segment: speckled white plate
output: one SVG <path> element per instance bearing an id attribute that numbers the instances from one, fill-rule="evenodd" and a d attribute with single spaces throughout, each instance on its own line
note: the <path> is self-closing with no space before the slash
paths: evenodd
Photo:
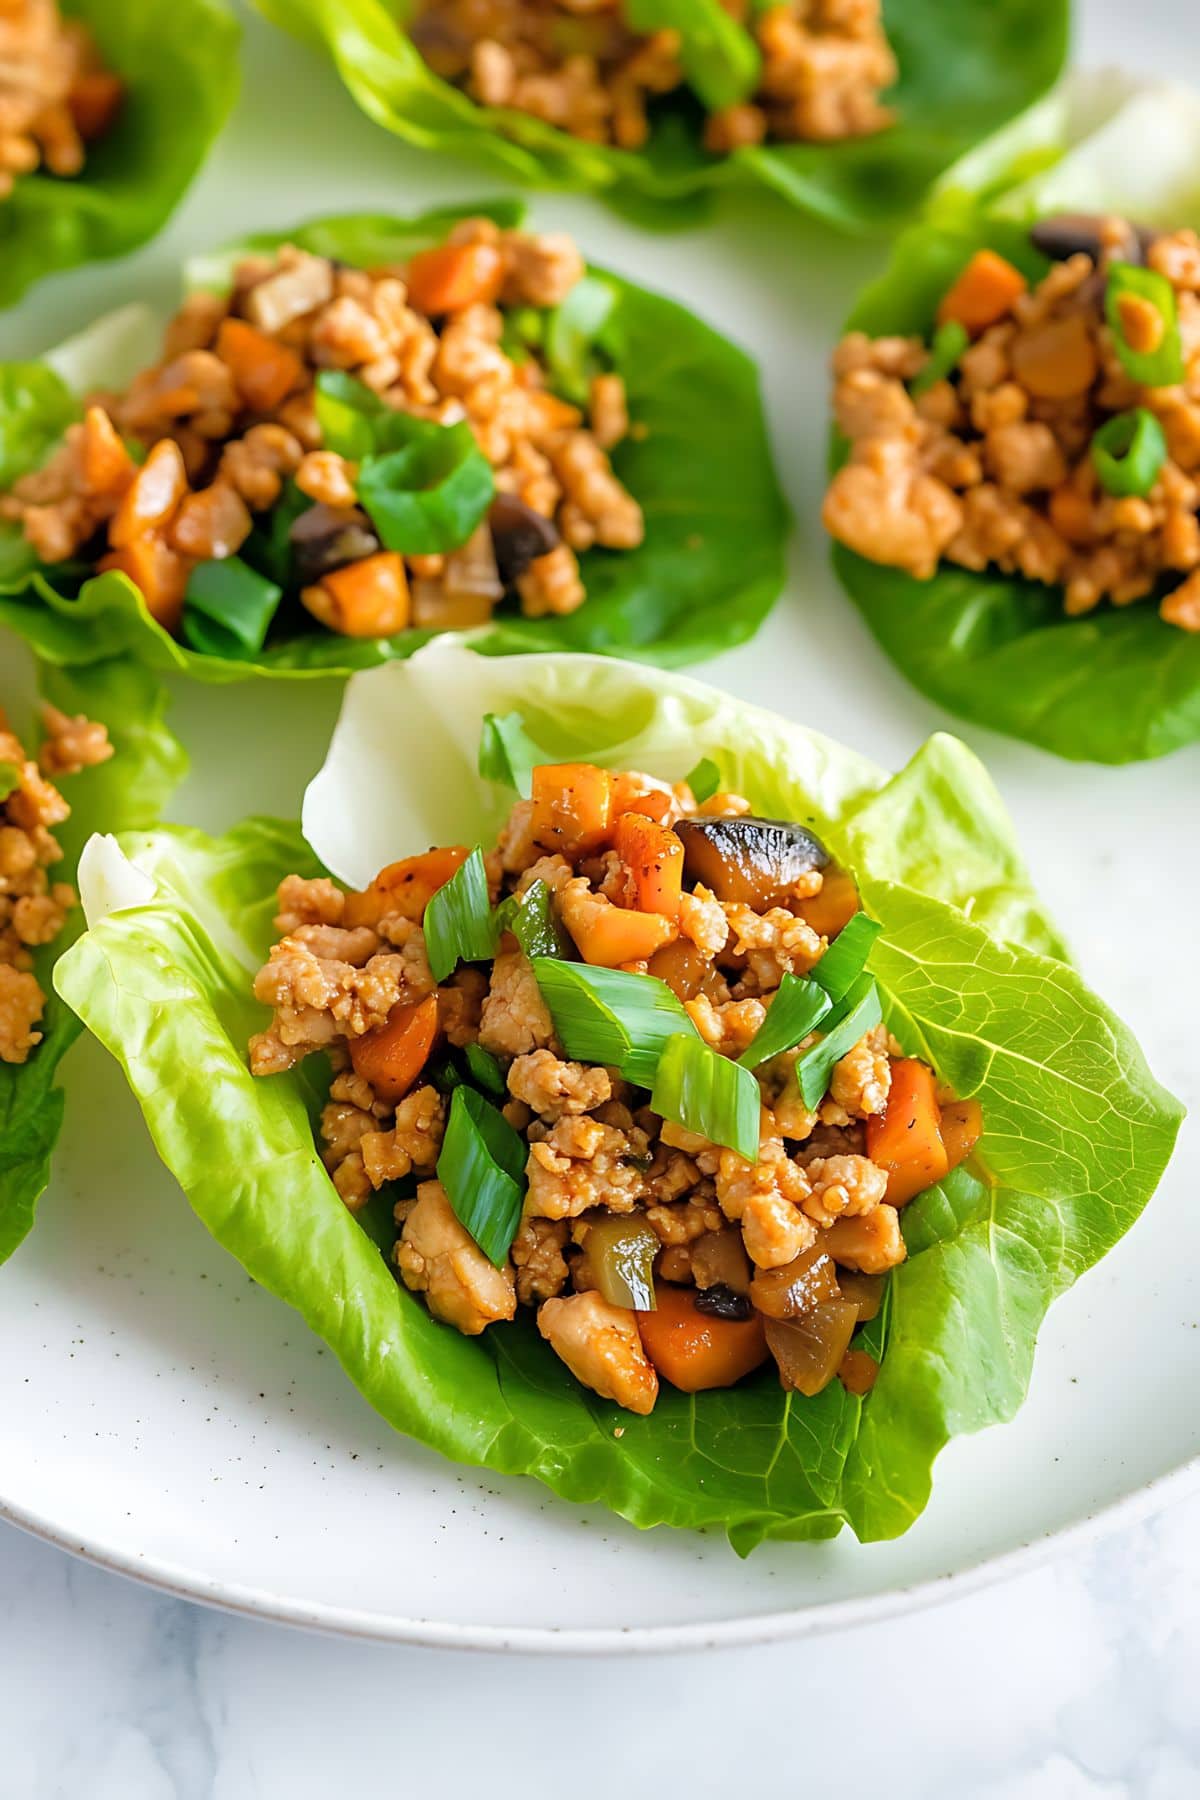
<path id="1" fill-rule="evenodd" d="M 765 1639 L 888 1613 L 1008 1567 L 1066 1531 L 1166 1496 L 1200 1452 L 1200 1289 L 1194 1265 L 1200 1129 L 1186 1126 L 1176 1162 L 1150 1211 L 1112 1256 L 1053 1310 L 1042 1336 L 1030 1401 L 1015 1424 L 949 1448 L 924 1518 L 897 1544 L 767 1547 L 741 1563 L 721 1540 L 661 1530 L 641 1535 L 601 1511 L 560 1504 L 536 1484 L 461 1471 L 386 1431 L 297 1317 L 261 1291 L 209 1239 L 156 1161 L 140 1116 L 114 1064 L 87 1042 L 67 1062 L 68 1124 L 37 1230 L 0 1276 L 0 1514 L 97 1561 L 199 1599 L 328 1630 L 432 1644 L 566 1650 L 661 1648 Z M 793 590 L 757 643 L 700 672 L 742 695 L 809 721 L 895 767 L 933 726 L 947 724 L 900 682 L 831 585 L 814 517 L 823 455 L 824 352 L 848 298 L 879 252 L 837 245 L 757 197 L 725 215 L 718 232 L 648 240 L 580 200 L 545 201 L 538 215 L 575 231 L 598 258 L 692 302 L 760 355 L 782 470 L 813 547 L 797 561 Z M 1068 929 L 1084 972 L 1141 1033 L 1157 1075 L 1193 1104 L 1200 1096 L 1193 1042 L 1200 992 L 1194 909 L 1200 878 L 1196 785 L 1200 751 L 1129 771 L 1059 765 L 1019 746 L 974 734 L 1007 795 L 1044 894 Z M 168 236 L 130 262 L 68 276 L 39 292 L 0 325 L 0 356 L 33 353 L 133 295 L 169 300 L 178 259 L 237 231 L 343 207 L 411 208 L 432 198 L 488 191 L 473 173 L 405 153 L 361 119 L 319 61 L 250 22 L 247 92 L 232 128 Z M 218 829 L 248 809 L 294 813 L 333 724 L 336 687 L 179 691 L 175 717 L 195 760 L 173 816 Z M 1138 12 L 1137 63 L 1183 74 L 1170 5 Z M 1121 54 L 1120 23 L 1092 0 L 1093 48 Z M 22 652 L 0 633 L 0 677 L 28 676 Z"/>

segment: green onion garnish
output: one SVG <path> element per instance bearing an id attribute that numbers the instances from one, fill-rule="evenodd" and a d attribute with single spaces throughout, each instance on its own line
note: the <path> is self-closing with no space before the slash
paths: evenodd
<path id="1" fill-rule="evenodd" d="M 466 1077 L 448 1054 L 429 1066 L 428 1080 L 440 1094 L 448 1095 L 464 1083 Z"/>
<path id="2" fill-rule="evenodd" d="M 551 762 L 553 758 L 538 745 L 525 729 L 521 714 L 515 711 L 501 716 L 491 713 L 484 714 L 478 757 L 478 772 L 483 778 L 513 789 L 524 798 L 530 798 L 532 769 Z"/>
<path id="3" fill-rule="evenodd" d="M 1184 381 L 1185 369 L 1178 320 L 1175 291 L 1167 278 L 1155 271 L 1133 264 L 1117 262 L 1109 266 L 1105 298 L 1105 315 L 1113 337 L 1114 347 L 1125 371 L 1136 382 L 1149 388 L 1175 385 Z M 1134 349 L 1126 340 L 1120 314 L 1120 303 L 1123 297 L 1135 297 L 1149 302 L 1161 316 L 1162 337 L 1154 349 L 1141 351 Z"/>
<path id="4" fill-rule="evenodd" d="M 626 0 L 625 13 L 629 25 L 636 33 L 649 35 L 665 29 L 677 33 L 679 40 L 678 54 L 689 87 L 708 111 L 718 111 L 749 98 L 758 87 L 761 71 L 761 55 L 754 37 L 716 0 Z"/>
<path id="5" fill-rule="evenodd" d="M 204 624 L 214 625 L 242 651 L 256 652 L 262 649 L 271 622 L 282 598 L 282 588 L 235 557 L 199 562 L 189 577 L 185 599 L 185 630 L 200 616 L 198 635 L 203 639 L 212 638 L 204 630 Z M 200 647 L 209 648 L 207 640 Z"/>
<path id="6" fill-rule="evenodd" d="M 453 971 L 459 961 L 470 962 L 486 960 L 495 955 L 498 932 L 489 898 L 487 877 L 482 852 L 477 846 L 448 881 L 436 892 L 426 908 L 424 930 L 429 965 L 436 981 L 441 982 Z"/>
<path id="7" fill-rule="evenodd" d="M 919 397 L 950 374 L 969 345 L 970 337 L 966 328 L 957 319 L 940 324 L 934 332 L 928 361 L 908 385 L 912 397 Z"/>
<path id="8" fill-rule="evenodd" d="M 4 801 L 20 786 L 22 770 L 16 764 L 6 761 L 0 761 L 0 802 Z"/>
<path id="9" fill-rule="evenodd" d="M 842 1001 L 865 968 L 872 946 L 882 929 L 881 925 L 860 910 L 849 920 L 811 971 L 811 978 L 821 986 L 834 1003 Z"/>
<path id="10" fill-rule="evenodd" d="M 577 283 L 563 302 L 547 314 L 544 341 L 545 354 L 552 385 L 562 396 L 579 406 L 587 406 L 591 379 L 600 366 L 596 354 L 616 303 L 616 292 L 607 282 L 589 275 Z"/>
<path id="11" fill-rule="evenodd" d="M 659 1058 L 650 1101 L 654 1111 L 713 1142 L 729 1148 L 749 1162 L 757 1162 L 759 1154 L 761 1094 L 757 1081 L 748 1069 L 718 1053 L 697 1036 L 679 1034 L 668 1039 Z"/>
<path id="12" fill-rule="evenodd" d="M 360 500 L 387 550 L 407 555 L 445 553 L 463 546 L 483 519 L 496 491 L 493 471 L 465 420 L 449 426 L 398 414 L 406 422 L 408 441 L 404 446 L 361 461 L 355 486 Z"/>
<path id="13" fill-rule="evenodd" d="M 861 976 L 850 990 L 825 1035 L 798 1059 L 795 1065 L 795 1075 L 804 1104 L 810 1111 L 816 1109 L 826 1092 L 834 1064 L 883 1018 L 877 987 L 871 977 Z"/>
<path id="14" fill-rule="evenodd" d="M 522 896 L 511 895 L 497 906 L 495 917 L 497 932 L 510 931 L 516 936 L 522 952 L 531 960 L 538 957 L 571 957 L 573 948 L 555 913 L 552 896 L 545 882 L 538 879 L 533 882 Z"/>
<path id="15" fill-rule="evenodd" d="M 1091 458 L 1101 484 L 1110 495 L 1146 497 L 1152 490 L 1167 456 L 1167 445 L 1163 429 L 1158 419 L 1146 409 L 1138 408 L 1114 416 L 1095 432 L 1091 441 Z"/>
<path id="16" fill-rule="evenodd" d="M 765 1021 L 738 1060 L 743 1067 L 750 1070 L 799 1044 L 832 1009 L 832 1002 L 825 989 L 814 981 L 784 973 L 780 986 L 769 1007 Z"/>
<path id="17" fill-rule="evenodd" d="M 675 1035 L 699 1036 L 687 1012 L 667 984 L 655 977 L 538 956 L 533 962 L 535 976 L 567 1056 L 574 1060 L 618 1068 L 624 1078 L 644 1088 L 652 1088 L 663 1047 Z"/>
<path id="18" fill-rule="evenodd" d="M 496 1108 L 469 1086 L 457 1086 L 453 1092 L 448 1122 L 436 1170 L 455 1215 L 486 1255 L 497 1266 L 503 1266 L 518 1228 L 527 1184 L 525 1178 L 526 1148 L 521 1138 Z"/>
<path id="19" fill-rule="evenodd" d="M 361 462 L 382 447 L 378 441 L 383 425 L 384 402 L 362 382 L 342 371 L 324 370 L 317 375 L 314 401 L 317 420 L 325 449 L 354 462 Z"/>
<path id="20" fill-rule="evenodd" d="M 486 1091 L 499 1096 L 507 1096 L 507 1084 L 505 1076 L 497 1059 L 475 1042 L 466 1046 L 465 1057 L 469 1072 L 479 1086 Z"/>
<path id="21" fill-rule="evenodd" d="M 720 790 L 721 782 L 721 774 L 717 765 L 711 758 L 703 758 L 693 769 L 686 778 L 697 804 L 702 804 Z"/>

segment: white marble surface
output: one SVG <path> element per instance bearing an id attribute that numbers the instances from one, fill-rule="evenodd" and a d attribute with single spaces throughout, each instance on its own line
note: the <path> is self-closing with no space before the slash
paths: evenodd
<path id="1" fill-rule="evenodd" d="M 882 1790 L 898 1799 L 1064 1800 L 1093 1795 L 1175 1800 L 1200 1793 L 1200 1495 L 1012 1579 L 941 1607 L 845 1636 L 768 1649 L 638 1661 L 541 1661 L 377 1648 L 304 1636 L 173 1601 L 82 1564 L 9 1528 L 0 1529 L 0 1800 L 307 1800 L 339 1790 L 470 1792 L 483 1786 L 499 1800 L 555 1783 L 579 1797 L 650 1794 L 687 1770 L 700 1793 L 778 1785 L 798 1795 Z M 1136 9 L 1108 0 L 1083 0 L 1079 55 L 1200 79 L 1193 0 L 1148 0 Z M 129 277 L 110 269 L 46 290 L 45 314 L 25 312 L 31 348 L 80 310 L 81 291 L 108 305 Z M 244 101 L 237 128 L 252 142 L 262 84 Z M 208 183 L 236 174 L 228 155 Z M 230 209 L 248 210 L 243 168 L 243 181 Z M 187 243 L 189 211 L 172 236 Z M 4 352 L 24 349 L 5 332 Z"/>

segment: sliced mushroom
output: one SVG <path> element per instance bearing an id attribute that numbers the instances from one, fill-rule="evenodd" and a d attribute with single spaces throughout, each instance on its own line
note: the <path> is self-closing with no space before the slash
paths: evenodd
<path id="1" fill-rule="evenodd" d="M 749 905 L 761 910 L 781 902 L 801 877 L 828 864 L 830 855 L 815 835 L 796 823 L 746 816 L 731 818 L 680 820 L 674 828 L 685 847 L 685 878 L 709 888 L 719 900 Z"/>
<path id="2" fill-rule="evenodd" d="M 1050 216 L 1034 224 L 1029 233 L 1032 245 L 1051 260 L 1062 261 L 1082 252 L 1099 264 L 1105 248 L 1105 231 L 1110 221 L 1102 216 L 1078 213 L 1062 213 Z M 1157 232 L 1125 222 L 1126 243 L 1121 247 L 1121 259 L 1137 263 L 1144 262 L 1145 253 Z"/>
<path id="3" fill-rule="evenodd" d="M 295 576 L 300 585 L 311 585 L 335 570 L 379 552 L 382 546 L 365 512 L 357 508 L 339 509 L 317 504 L 298 516 L 292 525 L 289 536 L 293 555 Z"/>
<path id="4" fill-rule="evenodd" d="M 491 504 L 488 515 L 496 561 L 501 580 L 509 588 L 526 572 L 532 562 L 554 550 L 561 540 L 555 523 L 513 495 L 499 493 Z"/>

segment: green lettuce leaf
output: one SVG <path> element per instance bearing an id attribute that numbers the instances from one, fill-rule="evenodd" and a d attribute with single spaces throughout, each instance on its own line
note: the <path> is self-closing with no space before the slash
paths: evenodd
<path id="1" fill-rule="evenodd" d="M 784 585 L 788 515 L 774 474 L 754 366 L 746 355 L 683 308 L 611 274 L 596 272 L 615 297 L 603 330 L 604 347 L 626 379 L 631 415 L 646 430 L 617 448 L 613 466 L 644 507 L 647 534 L 642 546 L 630 552 L 588 551 L 580 561 L 589 599 L 569 617 L 534 619 L 504 612 L 471 639 L 486 654 L 566 648 L 613 652 L 671 666 L 713 656 L 752 637 Z M 63 666 L 130 654 L 159 673 L 180 672 L 215 683 L 262 675 L 283 677 L 340 676 L 413 653 L 434 634 L 413 628 L 388 639 L 349 639 L 318 628 L 300 607 L 263 651 L 229 658 L 188 649 L 149 617 L 137 588 L 124 576 L 111 572 L 82 582 L 70 569 L 32 569 L 29 549 L 9 531 L 0 537 L 0 621 L 20 633 L 41 657 Z M 441 241 L 456 218 L 484 210 L 504 225 L 520 222 L 518 203 L 440 209 L 408 221 L 352 214 L 250 239 L 190 265 L 191 285 L 220 288 L 239 254 L 288 241 L 349 262 L 372 264 L 405 259 L 424 245 Z M 11 440 L 10 463 L 35 467 L 63 420 L 61 388 L 32 373 L 34 363 L 9 376 L 14 420 L 6 438 L 5 367 L 0 364 L 0 456 Z M 130 308 L 49 359 L 76 395 L 129 374 L 129 343 L 139 320 L 144 363 L 145 314 Z M 35 422 L 28 398 L 36 379 L 46 387 L 55 430 Z"/>
<path id="2" fill-rule="evenodd" d="M 990 570 L 978 574 L 944 564 L 928 583 L 866 560 L 837 545 L 832 556 L 837 575 L 882 646 L 914 685 L 952 712 L 1073 759 L 1119 764 L 1162 755 L 1200 738 L 1200 637 L 1165 624 L 1152 603 L 1100 608 L 1083 618 L 1065 617 L 1061 590 Z M 1057 210 L 1126 213 L 1144 223 L 1200 225 L 1200 101 L 1184 91 L 1107 76 L 1077 80 L 953 171 L 925 217 L 898 240 L 886 273 L 863 293 L 847 325 L 874 334 L 930 332 L 938 300 L 973 250 L 987 245 L 1015 261 L 1035 280 L 1049 266 L 1028 244 L 1028 223 Z"/>
<path id="3" fill-rule="evenodd" d="M 161 699 L 157 683 L 138 668 L 107 661 L 94 667 L 83 687 L 61 671 L 42 670 L 44 696 L 69 713 L 83 712 L 107 725 L 117 753 L 108 762 L 61 780 L 61 789 L 73 812 L 54 832 L 65 857 L 50 870 L 52 880 L 72 880 L 81 847 L 99 824 L 120 831 L 153 822 L 182 772 L 172 738 L 160 737 L 154 711 Z M 0 1263 L 10 1255 L 32 1227 L 37 1202 L 46 1185 L 51 1154 L 63 1120 L 63 1095 L 57 1084 L 58 1066 L 80 1030 L 78 1018 L 52 993 L 51 978 L 55 961 L 83 926 L 77 912 L 60 939 L 36 953 L 34 971 L 49 1000 L 42 1025 L 43 1039 L 23 1065 L 0 1064 Z"/>
<path id="4" fill-rule="evenodd" d="M 900 80 L 887 99 L 897 112 L 896 124 L 875 136 L 831 144 L 771 145 L 714 158 L 701 148 L 701 114 L 690 96 L 660 105 L 648 147 L 636 152 L 582 142 L 526 114 L 480 106 L 430 71 L 406 34 L 404 0 L 255 0 L 264 15 L 329 53 L 355 100 L 374 121 L 424 150 L 486 158 L 499 172 L 528 186 L 594 190 L 660 228 L 692 222 L 695 198 L 723 188 L 762 183 L 798 207 L 846 231 L 871 231 L 895 227 L 908 217 L 937 177 L 974 144 L 1035 101 L 1054 82 L 1067 52 L 1067 0 L 1001 0 L 965 7 L 956 0 L 884 0 L 884 21 L 899 62 Z M 696 25 L 684 45 L 694 88 L 712 76 L 712 0 L 692 7 Z"/>
<path id="5" fill-rule="evenodd" d="M 683 678 L 589 657 L 485 660 L 446 644 L 352 681 L 328 761 L 305 801 L 305 832 L 259 819 L 220 839 L 169 829 L 91 849 L 84 884 L 91 929 L 58 967 L 58 990 L 126 1069 L 161 1154 L 208 1227 L 257 1280 L 297 1308 L 388 1422 L 459 1460 L 534 1475 L 567 1499 L 604 1503 L 636 1524 L 722 1528 L 743 1553 L 765 1538 L 824 1538 L 849 1523 L 864 1540 L 903 1532 L 927 1499 L 934 1457 L 949 1436 L 1013 1416 L 1028 1382 L 1037 1330 L 1048 1303 L 1116 1242 L 1150 1197 L 1169 1156 L 1182 1110 L 1153 1080 L 1130 1033 L 1048 948 L 1057 940 L 1034 898 L 994 788 L 974 756 L 951 738 L 936 739 L 895 779 L 826 739 Z M 856 870 L 869 908 L 885 927 L 872 956 L 893 1029 L 985 1109 L 983 1156 L 994 1186 L 960 1172 L 913 1204 L 912 1258 L 893 1275 L 888 1307 L 871 1328 L 883 1371 L 865 1401 L 834 1384 L 813 1401 L 785 1395 L 767 1371 L 734 1390 L 688 1397 L 666 1387 L 651 1418 L 632 1418 L 577 1386 L 526 1320 L 469 1341 L 437 1323 L 393 1278 L 373 1238 L 342 1207 L 314 1150 L 311 1124 L 321 1101 L 321 1071 L 311 1066 L 259 1083 L 246 1070 L 246 1039 L 264 1020 L 250 996 L 251 974 L 270 942 L 274 884 L 285 872 L 325 867 L 358 882 L 409 844 L 486 838 L 504 801 L 474 774 L 482 715 L 516 712 L 551 755 L 594 757 L 677 779 L 704 753 L 763 811 L 810 822 Z"/>
<path id="6" fill-rule="evenodd" d="M 107 66 L 127 83 L 126 101 L 111 131 L 89 147 L 85 169 L 78 178 L 64 179 L 38 173 L 19 178 L 11 196 L 0 202 L 0 305 L 12 304 L 31 283 L 47 274 L 99 258 L 121 256 L 157 234 L 183 196 L 232 105 L 237 87 L 239 30 L 223 0 L 64 0 L 62 10 L 91 27 Z"/>

